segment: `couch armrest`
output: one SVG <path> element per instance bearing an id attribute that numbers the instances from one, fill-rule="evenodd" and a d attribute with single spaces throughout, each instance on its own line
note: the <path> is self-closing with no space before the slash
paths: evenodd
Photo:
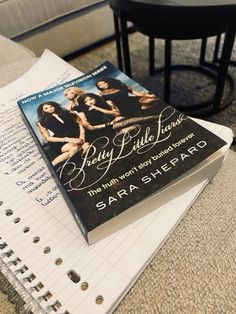
<path id="1" fill-rule="evenodd" d="M 36 56 L 35 55 L 32 51 L 25 47 L 1 35 L 0 36 L 0 66 L 20 61 L 24 59 L 34 58 Z"/>

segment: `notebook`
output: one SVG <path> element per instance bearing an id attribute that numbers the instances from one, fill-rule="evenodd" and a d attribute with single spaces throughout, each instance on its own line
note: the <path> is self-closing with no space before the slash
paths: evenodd
<path id="1" fill-rule="evenodd" d="M 17 107 L 16 100 L 39 90 L 46 89 L 83 74 L 65 62 L 47 49 L 37 63 L 23 76 L 0 90 L 0 137 L 1 141 L 0 158 L 0 184 L 1 188 L 0 205 L 0 269 L 20 294 L 26 303 L 26 308 L 34 313 L 58 313 L 62 314 L 89 313 L 111 313 L 119 303 L 164 242 L 208 182 L 208 180 L 203 181 L 189 191 L 121 230 L 102 240 L 92 245 L 88 246 L 62 197 L 22 119 L 20 112 Z M 232 131 L 226 127 L 200 120 L 194 119 L 225 140 L 230 147 L 232 139 Z"/>

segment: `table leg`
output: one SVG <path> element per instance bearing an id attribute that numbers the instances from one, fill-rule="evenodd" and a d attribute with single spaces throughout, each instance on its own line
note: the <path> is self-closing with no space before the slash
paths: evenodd
<path id="1" fill-rule="evenodd" d="M 201 48 L 200 55 L 200 59 L 199 61 L 200 65 L 203 65 L 205 62 L 206 47 L 207 45 L 207 39 L 206 37 L 202 39 Z"/>
<path id="2" fill-rule="evenodd" d="M 155 72 L 155 51 L 154 38 L 153 36 L 149 36 L 149 75 L 153 75 Z"/>
<path id="3" fill-rule="evenodd" d="M 216 39 L 215 47 L 214 49 L 213 62 L 217 62 L 218 60 L 218 54 L 220 45 L 221 35 L 221 34 L 217 36 Z"/>
<path id="4" fill-rule="evenodd" d="M 129 77 L 132 77 L 131 68 L 130 56 L 129 49 L 128 34 L 127 21 L 124 13 L 121 10 L 120 17 L 121 35 L 122 42 L 123 48 L 123 56 L 124 60 L 125 72 Z"/>
<path id="5" fill-rule="evenodd" d="M 123 67 L 122 56 L 121 46 L 120 31 L 119 20 L 118 16 L 115 14 L 113 14 L 114 25 L 115 31 L 116 48 L 117 54 L 117 58 L 118 66 L 121 71 L 123 71 Z"/>
<path id="6" fill-rule="evenodd" d="M 213 105 L 213 112 L 216 113 L 220 110 L 220 105 L 223 94 L 226 77 L 232 51 L 235 38 L 236 26 L 236 25 L 235 21 L 231 21 L 228 26 L 228 28 L 225 34 L 225 35 L 222 54 L 220 60 L 217 79 L 215 94 Z"/>
<path id="7" fill-rule="evenodd" d="M 168 103 L 170 102 L 170 98 L 171 72 L 171 41 L 170 39 L 166 39 L 165 42 L 165 63 L 164 80 L 164 101 Z"/>

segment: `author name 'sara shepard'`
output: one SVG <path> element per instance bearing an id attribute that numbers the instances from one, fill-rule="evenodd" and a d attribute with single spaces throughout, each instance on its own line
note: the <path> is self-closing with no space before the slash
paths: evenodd
<path id="1" fill-rule="evenodd" d="M 191 147 L 184 153 L 179 154 L 179 156 L 173 158 L 167 162 L 161 165 L 160 166 L 160 167 L 153 170 L 147 175 L 146 175 L 141 178 L 141 182 L 144 184 L 148 184 L 155 179 L 157 183 L 159 177 L 160 177 L 178 165 L 180 165 L 180 162 L 185 162 L 195 154 L 197 153 L 207 145 L 206 141 L 199 141 L 196 145 Z M 132 184 L 130 184 L 127 188 L 123 189 L 117 191 L 115 195 L 111 195 L 105 200 L 98 202 L 96 205 L 97 210 L 102 210 L 111 205 L 120 201 L 120 200 L 130 196 L 132 193 L 140 188 L 139 186 Z"/>

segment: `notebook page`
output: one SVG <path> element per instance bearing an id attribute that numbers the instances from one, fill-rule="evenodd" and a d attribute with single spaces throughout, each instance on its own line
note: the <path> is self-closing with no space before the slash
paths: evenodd
<path id="1" fill-rule="evenodd" d="M 29 156 L 35 156 L 28 161 L 26 155 L 24 160 L 27 167 L 33 159 L 33 165 L 24 170 L 24 165 L 16 169 L 1 161 L 1 172 L 0 179 L 2 200 L 0 226 L 2 241 L 7 242 L 8 246 L 1 251 L 4 260 L 11 268 L 31 294 L 46 310 L 50 310 L 49 306 L 58 301 L 62 305 L 57 311 L 63 314 L 66 310 L 70 313 L 77 313 L 78 309 L 83 313 L 105 313 L 112 309 L 114 305 L 131 285 L 187 209 L 206 183 L 204 182 L 176 200 L 170 202 L 148 215 L 107 238 L 91 246 L 87 246 L 78 228 L 36 148 L 32 146 Z M 32 71 L 13 84 L 15 92 L 23 92 L 23 87 L 26 88 L 27 79 L 31 81 L 31 89 L 28 93 L 34 91 L 31 76 L 35 79 L 34 88 L 42 89 L 41 80 L 49 85 L 61 80 L 64 76 L 78 76 L 78 73 L 67 64 L 52 57 L 49 63 L 52 68 L 57 68 L 57 73 L 48 74 L 48 63 L 40 60 L 41 65 L 36 64 Z M 26 140 L 30 143 L 31 138 L 25 127 L 19 114 L 14 121 L 24 133 Z M 206 124 L 220 134 L 224 133 L 229 142 L 231 132 L 227 128 L 210 124 Z M 81 276 L 80 282 L 76 284 L 71 281 L 67 274 L 71 269 Z M 7 100 L 8 88 L 3 94 L 1 103 Z M 47 295 L 48 290 L 52 295 L 47 302 L 41 297 Z M 10 248 L 15 252 L 9 258 L 5 254 Z M 44 286 L 38 291 L 34 288 L 40 281 Z M 17 256 L 22 260 L 15 265 L 11 263 Z M 101 295 L 104 299 L 101 304 L 97 304 L 96 300 Z M 17 112 L 17 105 L 12 103 L 12 112 Z M 84 290 L 80 289 L 82 283 L 87 283 L 88 287 Z M 13 213 L 6 216 L 7 209 L 12 209 Z M 60 258 L 62 262 L 59 266 L 55 264 Z M 24 270 L 24 264 L 28 269 L 22 273 L 18 270 Z M 7 131 L 1 127 L 1 131 L 6 135 Z M 36 277 L 31 282 L 30 279 L 32 274 Z M 16 218 L 21 218 L 20 222 L 14 222 Z M 31 229 L 26 232 L 22 231 L 27 227 Z M 42 182 L 42 178 L 47 178 L 47 182 Z M 51 194 L 54 199 L 49 203 Z M 39 238 L 38 242 L 34 243 L 35 238 Z M 51 56 L 48 51 L 46 59 Z M 18 140 L 24 138 L 20 134 Z M 40 69 L 40 73 L 35 73 Z M 14 133 L 14 137 L 19 135 Z"/>
<path id="2" fill-rule="evenodd" d="M 16 81 L 1 89 L 0 96 L 0 114 L 1 125 L 0 129 L 1 139 L 0 169 L 4 176 L 2 185 L 7 189 L 1 191 L 1 195 L 10 196 L 9 208 L 16 208 L 16 203 L 18 207 L 17 213 L 21 221 L 8 224 L 6 220 L 1 220 L 2 224 L 1 235 L 6 235 L 10 241 L 8 247 L 17 248 L 18 254 L 22 255 L 22 260 L 26 258 L 35 249 L 32 245 L 32 240 L 38 237 L 40 240 L 41 248 L 50 238 L 58 239 L 57 232 L 67 225 L 82 239 L 82 235 L 78 232 L 78 228 L 66 207 L 55 183 L 35 146 L 34 142 L 27 130 L 16 105 L 16 101 L 23 96 L 30 94 L 39 89 L 49 88 L 55 85 L 79 76 L 81 73 L 49 51 L 46 51 L 32 69 Z M 26 237 L 29 233 L 22 232 L 22 220 L 25 227 L 30 226 L 30 232 L 36 234 L 42 234 L 42 236 Z M 48 225 L 51 220 L 52 215 L 57 216 L 61 222 L 59 226 L 55 220 L 53 222 L 53 228 L 51 231 Z M 20 189 L 24 191 L 24 195 L 16 201 L 14 197 Z M 47 206 L 47 210 L 41 210 L 40 215 L 37 209 L 38 203 L 42 209 Z M 6 183 L 7 178 L 12 180 L 9 187 Z M 41 220 L 41 225 L 34 223 L 39 219 Z M 9 194 L 10 191 L 14 191 L 14 195 Z M 4 217 L 9 218 L 4 211 Z M 47 224 L 42 222 L 47 220 Z"/>
<path id="3" fill-rule="evenodd" d="M 27 194 L 29 198 L 47 208 L 47 211 L 52 211 L 54 216 L 58 214 L 67 225 L 69 221 L 66 214 L 64 210 L 62 213 L 60 203 L 62 198 L 60 193 L 38 150 L 22 119 L 21 114 L 16 104 L 18 99 L 39 90 L 46 89 L 77 77 L 82 73 L 49 51 L 47 49 L 43 55 L 30 70 L 17 80 L 2 88 L 0 92 L 0 129 L 1 141 L 0 162 L 1 170 L 4 175 L 12 179 L 16 186 L 23 190 Z"/>
<path id="4" fill-rule="evenodd" d="M 43 251 L 38 245 L 41 241 L 36 244 L 32 243 L 32 238 L 21 232 L 14 233 L 18 239 L 18 246 L 13 247 L 14 239 L 13 235 L 14 231 L 11 230 L 11 235 L 7 242 L 9 247 L 13 248 L 14 255 L 20 257 L 23 263 L 19 263 L 15 269 L 16 272 L 25 265 L 30 268 L 22 274 L 18 272 L 18 277 L 29 290 L 34 284 L 34 280 L 42 282 L 46 287 L 39 292 L 35 291 L 31 294 L 37 299 L 49 290 L 55 298 L 52 296 L 51 304 L 57 299 L 68 309 L 73 313 L 79 305 L 84 313 L 91 308 L 98 313 L 102 313 L 107 310 L 106 305 L 109 309 L 109 300 L 115 300 L 117 296 L 126 289 L 133 280 L 134 274 L 138 273 L 143 266 L 148 261 L 147 256 L 153 253 L 159 245 L 158 241 L 163 238 L 161 232 L 159 238 L 157 235 L 157 227 L 161 227 L 163 221 L 160 217 L 161 213 L 166 212 L 166 209 L 172 210 L 176 207 L 176 202 L 172 202 L 172 209 L 170 204 L 163 206 L 161 210 L 157 210 L 139 221 L 129 226 L 114 236 L 112 240 L 107 239 L 96 244 L 90 247 L 82 243 L 72 234 L 66 239 L 60 237 L 60 232 L 57 228 L 57 242 L 52 241 L 50 237 L 45 244 L 52 248 L 52 254 L 43 254 Z M 77 271 L 80 275 L 89 285 L 92 289 L 87 293 L 81 292 L 81 287 L 72 283 L 66 275 L 69 269 Z M 4 215 L 4 209 L 9 207 L 6 200 L 1 207 L 1 215 L 4 219 L 4 224 L 10 224 L 15 214 L 19 217 L 19 213 L 16 208 L 11 216 Z M 178 208 L 184 211 L 192 200 L 194 190 L 188 197 L 182 197 L 182 204 Z M 95 302 L 97 296 L 103 294 L 106 298 L 103 305 L 98 308 Z M 27 257 L 28 253 L 27 249 L 22 251 L 21 245 L 25 240 L 31 248 L 32 256 Z M 115 247 L 114 252 L 117 257 L 111 256 L 107 258 L 111 251 L 111 241 L 114 241 Z M 14 199 L 15 202 L 22 197 L 22 190 L 15 197 L 13 192 L 9 200 Z M 55 265 L 55 261 L 58 257 L 62 258 L 63 264 L 59 266 Z M 30 275 L 35 273 L 36 277 L 32 282 L 28 282 L 26 278 L 31 276 Z M 111 282 L 116 282 L 115 287 L 111 293 L 110 288 Z M 62 230 L 64 235 L 72 232 L 66 230 Z M 166 229 L 166 224 L 164 228 L 160 229 L 165 235 Z M 98 249 L 100 245 L 103 248 L 101 255 Z M 36 233 L 43 239 L 44 234 Z M 12 185 L 5 185 L 8 190 Z M 88 302 L 92 302 L 88 308 Z M 179 216 L 179 211 L 175 213 Z M 175 216 L 171 216 L 175 221 Z M 33 205 L 29 203 L 30 208 Z M 169 228 L 172 229 L 171 223 Z M 71 250 L 70 245 L 74 248 Z M 9 222 L 6 221 L 10 218 Z"/>

